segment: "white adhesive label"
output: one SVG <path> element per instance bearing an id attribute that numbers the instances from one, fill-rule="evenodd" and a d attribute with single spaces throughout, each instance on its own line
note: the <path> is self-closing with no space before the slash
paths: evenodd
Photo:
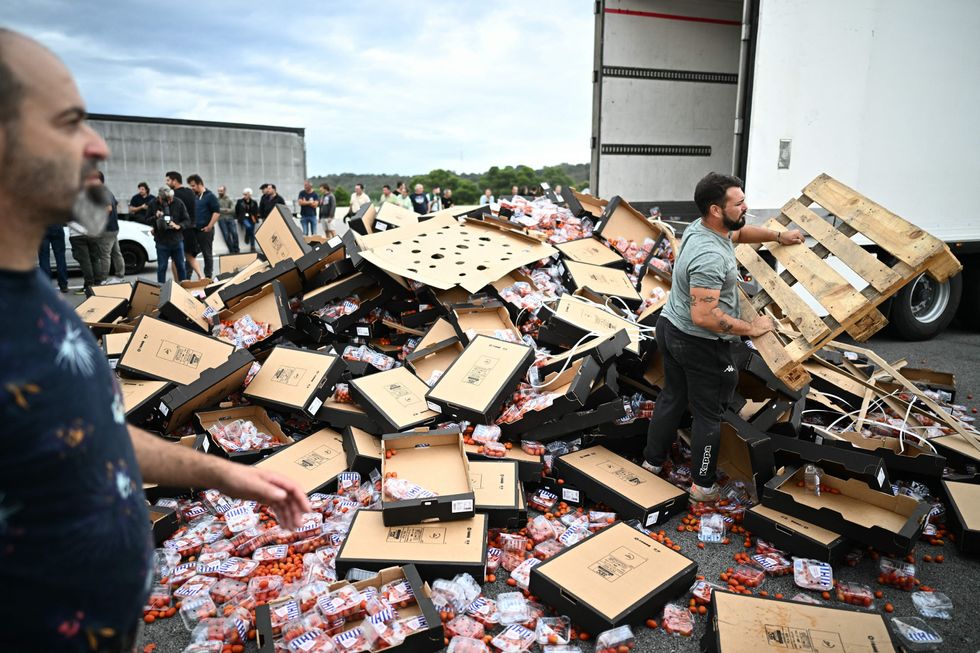
<path id="1" fill-rule="evenodd" d="M 452 513 L 472 512 L 474 508 L 473 500 L 466 499 L 468 500 L 454 500 L 452 503 Z"/>
<path id="2" fill-rule="evenodd" d="M 208 452 L 210 448 L 210 439 L 209 437 L 205 437 L 202 444 L 202 448 L 204 452 Z"/>
<path id="3" fill-rule="evenodd" d="M 341 244 L 342 240 L 341 236 L 336 236 L 327 241 L 327 245 L 331 248 L 337 247 Z"/>
<path id="4" fill-rule="evenodd" d="M 309 412 L 316 414 L 322 406 L 323 402 L 320 398 L 314 398 L 311 402 L 309 406 Z"/>
<path id="5" fill-rule="evenodd" d="M 565 501 L 580 502 L 580 491 L 566 488 L 562 488 L 562 499 Z"/>
<path id="6" fill-rule="evenodd" d="M 885 477 L 885 473 L 884 469 L 879 469 L 879 471 L 876 478 L 880 487 L 884 485 Z"/>
<path id="7" fill-rule="evenodd" d="M 366 337 L 370 337 L 370 327 L 356 326 L 356 332 L 358 336 Z"/>
<path id="8" fill-rule="evenodd" d="M 426 403 L 429 409 L 440 414 L 442 411 L 440 406 L 432 402 L 427 401 Z"/>
<path id="9" fill-rule="evenodd" d="M 389 225 L 385 223 L 381 222 L 377 222 L 376 221 L 375 226 L 376 231 L 382 232 L 386 230 L 388 230 L 387 229 Z"/>
<path id="10" fill-rule="evenodd" d="M 335 333 L 335 331 L 332 325 L 328 324 L 325 323 L 324 325 L 327 331 L 331 333 Z"/>
<path id="11" fill-rule="evenodd" d="M 655 511 L 657 512 L 650 513 L 647 517 L 645 522 L 645 526 L 649 526 L 655 524 L 659 517 L 659 511 Z"/>
<path id="12" fill-rule="evenodd" d="M 161 402 L 160 407 L 159 405 L 159 410 L 163 416 L 167 416 L 169 414 L 170 410 L 166 405 L 165 403 Z"/>

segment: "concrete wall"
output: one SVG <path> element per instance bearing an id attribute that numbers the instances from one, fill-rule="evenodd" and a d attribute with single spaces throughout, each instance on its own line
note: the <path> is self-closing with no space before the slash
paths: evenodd
<path id="1" fill-rule="evenodd" d="M 296 133 L 244 128 L 178 125 L 91 119 L 91 126 L 106 139 L 111 149 L 111 158 L 103 165 L 107 184 L 120 201 L 121 209 L 136 192 L 139 181 L 146 181 L 153 192 L 164 184 L 164 174 L 169 170 L 178 170 L 185 178 L 194 172 L 201 175 L 207 187 L 216 192 L 218 185 L 226 185 L 230 196 L 238 198 L 245 187 L 251 187 L 258 198 L 258 186 L 265 182 L 275 183 L 283 197 L 294 205 L 306 175 L 306 155 L 304 138 Z"/>
<path id="2" fill-rule="evenodd" d="M 636 155 L 598 154 L 598 184 L 592 191 L 603 197 L 620 195 L 632 202 L 692 201 L 694 184 L 708 171 L 730 172 L 732 167 L 734 120 L 737 87 L 733 80 L 723 83 L 604 76 L 600 76 L 601 92 L 598 149 L 604 144 L 689 145 L 711 147 L 710 156 Z M 681 2 L 666 0 L 606 0 L 602 9 L 601 65 L 676 71 L 738 74 L 741 26 L 688 19 L 702 18 L 741 22 L 741 0 L 688 0 Z"/>

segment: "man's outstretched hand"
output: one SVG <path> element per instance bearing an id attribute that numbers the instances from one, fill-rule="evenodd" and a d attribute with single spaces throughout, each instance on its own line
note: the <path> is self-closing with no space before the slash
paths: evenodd
<path id="1" fill-rule="evenodd" d="M 307 496 L 296 482 L 277 473 L 246 465 L 231 463 L 222 469 L 222 477 L 217 489 L 235 498 L 244 499 L 251 499 L 270 506 L 281 525 L 289 529 L 295 529 L 300 526 L 302 514 L 311 510 Z"/>

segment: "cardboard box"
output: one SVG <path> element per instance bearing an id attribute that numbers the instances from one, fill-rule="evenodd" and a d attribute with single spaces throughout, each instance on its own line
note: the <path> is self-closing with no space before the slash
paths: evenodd
<path id="1" fill-rule="evenodd" d="M 242 389 L 245 379 L 255 359 L 247 350 L 240 350 L 233 353 L 225 363 L 206 371 L 195 381 L 186 385 L 179 386 L 163 396 L 159 402 L 157 410 L 163 418 L 162 426 L 165 431 L 170 433 L 190 420 L 195 412 L 208 408 L 220 402 L 233 393 Z"/>
<path id="2" fill-rule="evenodd" d="M 118 283 L 89 286 L 87 296 L 90 297 L 94 296 L 103 297 L 119 298 L 127 300 L 127 302 L 131 299 L 133 291 L 133 284 L 129 282 Z"/>
<path id="3" fill-rule="evenodd" d="M 456 359 L 463 353 L 464 347 L 455 335 L 450 338 L 425 349 L 417 349 L 405 359 L 406 366 L 420 379 L 427 383 L 433 378 L 436 373 L 444 374 Z"/>
<path id="4" fill-rule="evenodd" d="M 167 539 L 176 532 L 179 524 L 177 514 L 174 509 L 160 506 L 149 506 L 148 508 L 150 525 L 153 536 L 154 543 L 159 546 Z"/>
<path id="5" fill-rule="evenodd" d="M 139 319 L 137 327 L 121 356 L 117 365 L 118 369 L 142 378 L 171 381 L 176 383 L 189 384 L 197 380 L 204 371 L 218 366 L 228 360 L 234 349 L 233 345 L 211 337 L 150 316 L 144 316 Z"/>
<path id="6" fill-rule="evenodd" d="M 114 369 L 132 334 L 131 330 L 122 332 L 110 333 L 103 334 L 101 342 L 102 348 L 111 367 Z"/>
<path id="7" fill-rule="evenodd" d="M 717 466 L 732 478 L 743 481 L 754 490 L 756 498 L 761 497 L 765 483 L 771 479 L 774 473 L 774 458 L 769 435 L 754 429 L 728 412 L 723 418 L 721 429 L 721 440 L 719 448 Z"/>
<path id="8" fill-rule="evenodd" d="M 507 452 L 506 460 L 512 460 L 518 463 L 518 477 L 520 481 L 529 483 L 540 481 L 544 465 L 541 456 L 528 454 L 516 446 Z M 484 455 L 479 452 L 479 445 L 475 444 L 469 445 L 464 444 L 463 448 L 470 462 L 491 461 L 499 461 L 500 459 Z"/>
<path id="9" fill-rule="evenodd" d="M 418 344 L 415 351 L 422 351 L 448 339 L 454 338 L 458 339 L 458 335 L 452 323 L 447 318 L 437 318 L 425 332 Z"/>
<path id="10" fill-rule="evenodd" d="M 377 211 L 371 202 L 367 202 L 360 207 L 356 214 L 348 218 L 347 222 L 350 230 L 355 233 L 364 236 L 375 233 L 374 226 L 374 222 Z"/>
<path id="11" fill-rule="evenodd" d="M 374 422 L 387 432 L 401 431 L 430 422 L 439 415 L 426 404 L 426 393 L 429 387 L 405 368 L 401 367 L 357 379 L 352 380 L 349 385 L 352 396 Z"/>
<path id="12" fill-rule="evenodd" d="M 628 262 L 617 252 L 595 237 L 590 237 L 554 245 L 560 251 L 565 259 L 576 262 L 608 267 L 627 269 Z"/>
<path id="13" fill-rule="evenodd" d="M 255 239 L 265 256 L 273 266 L 283 261 L 290 260 L 295 261 L 311 251 L 310 246 L 304 240 L 302 230 L 290 211 L 285 205 L 277 204 L 255 232 Z"/>
<path id="14" fill-rule="evenodd" d="M 126 318 L 134 319 L 142 315 L 151 314 L 155 313 L 159 304 L 161 284 L 141 279 L 137 279 L 132 288 L 132 294 L 130 298 L 130 307 Z"/>
<path id="15" fill-rule="evenodd" d="M 819 496 L 808 494 L 802 484 L 804 480 L 804 468 L 789 467 L 766 484 L 762 499 L 762 504 L 877 548 L 884 553 L 906 555 L 911 551 L 922 530 L 930 509 L 930 504 L 904 496 L 895 496 L 872 489 L 866 484 L 856 479 L 841 479 L 825 473 L 821 483 L 838 490 L 839 494 L 824 493 Z"/>
<path id="16" fill-rule="evenodd" d="M 810 463 L 816 464 L 826 472 L 839 478 L 852 478 L 860 480 L 873 489 L 891 494 L 891 485 L 886 468 L 882 459 L 874 455 L 855 449 L 845 449 L 834 447 L 828 447 L 808 441 L 771 434 L 772 450 L 777 466 L 789 465 L 797 467 Z"/>
<path id="17" fill-rule="evenodd" d="M 594 446 L 558 457 L 555 461 L 555 471 L 558 477 L 565 480 L 583 491 L 590 499 L 603 502 L 618 513 L 619 517 L 625 519 L 638 519 L 643 526 L 648 527 L 665 522 L 672 516 L 687 511 L 687 493 L 623 457 L 601 446 Z"/>
<path id="18" fill-rule="evenodd" d="M 419 216 L 412 210 L 390 203 L 382 203 L 374 218 L 373 231 L 379 232 L 408 225 L 416 225 L 419 221 Z"/>
<path id="19" fill-rule="evenodd" d="M 340 357 L 329 353 L 283 346 L 276 346 L 271 352 L 245 390 L 244 395 L 254 401 L 280 410 L 300 412 L 314 418 L 326 399 L 330 397 L 344 367 Z"/>
<path id="20" fill-rule="evenodd" d="M 239 274 L 245 277 L 240 280 L 231 280 L 212 295 L 217 299 L 206 303 L 218 312 L 223 308 L 234 308 L 235 304 L 275 280 L 281 281 L 287 295 L 291 297 L 300 293 L 302 288 L 301 277 L 294 261 L 290 260 L 283 260 L 272 268 L 245 275 L 247 268 Z"/>
<path id="21" fill-rule="evenodd" d="M 116 297 L 94 295 L 85 299 L 82 303 L 75 307 L 75 312 L 82 321 L 88 325 L 97 324 L 107 324 L 125 316 L 128 311 L 128 300 Z M 108 332 L 108 328 L 100 327 L 95 327 L 91 330 L 96 337 Z"/>
<path id="22" fill-rule="evenodd" d="M 548 422 L 536 428 L 530 435 L 536 440 L 542 442 L 548 442 L 578 432 L 584 431 L 603 424 L 609 423 L 626 416 L 626 411 L 622 398 L 618 398 L 590 409 L 569 413 L 559 419 Z"/>
<path id="23" fill-rule="evenodd" d="M 219 274 L 233 274 L 238 272 L 248 266 L 259 258 L 259 254 L 255 252 L 243 253 L 221 255 L 217 257 L 217 266 Z"/>
<path id="24" fill-rule="evenodd" d="M 645 301 L 653 296 L 656 291 L 658 298 L 637 317 L 637 321 L 644 326 L 654 326 L 662 308 L 668 301 L 672 283 L 670 279 L 658 271 L 652 268 L 646 268 L 640 281 L 638 290 L 642 300 Z"/>
<path id="25" fill-rule="evenodd" d="M 247 451 L 237 452 L 225 450 L 211 434 L 211 428 L 219 424 L 240 419 L 250 421 L 261 431 L 271 436 L 284 446 L 293 444 L 294 440 L 283 432 L 279 424 L 271 419 L 265 409 L 259 406 L 243 406 L 196 413 L 196 417 L 203 430 L 208 434 L 203 447 L 204 451 L 224 457 L 240 463 L 250 464 L 259 460 L 270 453 L 278 451 L 282 447 L 272 447 L 256 451 Z"/>
<path id="26" fill-rule="evenodd" d="M 297 482 L 306 494 L 318 491 L 326 492 L 332 490 L 339 474 L 347 470 L 342 435 L 330 429 L 322 429 L 301 440 L 279 450 L 253 465 L 258 468 L 279 473 Z"/>
<path id="27" fill-rule="evenodd" d="M 930 439 L 930 443 L 934 445 L 939 453 L 947 459 L 948 464 L 962 469 L 968 466 L 980 467 L 980 451 L 956 432 L 948 435 Z"/>
<path id="28" fill-rule="evenodd" d="M 204 316 L 207 311 L 206 305 L 197 299 L 186 289 L 171 279 L 166 282 L 161 290 L 158 307 L 160 317 L 175 324 L 210 335 L 210 324 Z"/>
<path id="29" fill-rule="evenodd" d="M 706 653 L 759 653 L 763 651 L 817 651 L 821 653 L 861 651 L 881 653 L 894 653 L 897 649 L 883 616 L 879 613 L 816 605 L 734 594 L 724 591 L 716 591 L 708 608 L 708 625 L 701 640 L 700 649 Z"/>
<path id="30" fill-rule="evenodd" d="M 534 350 L 526 345 L 507 342 L 480 335 L 469 344 L 426 395 L 428 407 L 444 415 L 476 422 L 487 423 L 499 413 L 501 407 L 525 376 L 534 359 Z"/>
<path id="31" fill-rule="evenodd" d="M 154 380 L 135 380 L 116 378 L 123 397 L 123 401 L 128 422 L 139 424 L 148 419 L 158 405 L 160 397 L 167 393 L 173 385 L 170 381 Z"/>
<path id="32" fill-rule="evenodd" d="M 504 331 L 510 331 L 519 341 L 523 336 L 514 324 L 506 307 L 499 301 L 494 300 L 479 303 L 454 304 L 450 309 L 447 316 L 461 342 L 466 346 L 477 336 L 481 335 L 496 338 Z"/>
<path id="33" fill-rule="evenodd" d="M 539 383 L 545 387 L 538 388 L 539 392 L 558 395 L 554 399 L 552 405 L 541 410 L 527 412 L 519 421 L 500 425 L 504 436 L 511 440 L 553 419 L 566 417 L 568 413 L 582 410 L 589 397 L 592 386 L 598 377 L 600 370 L 599 364 L 590 356 L 573 361 L 564 371 L 544 375 Z"/>
<path id="34" fill-rule="evenodd" d="M 643 301 L 624 270 L 571 261 L 556 264 L 559 270 L 570 289 L 585 289 L 604 297 L 617 297 L 633 310 L 637 309 Z"/>
<path id="35" fill-rule="evenodd" d="M 318 318 L 329 333 L 338 333 L 345 330 L 377 307 L 383 304 L 390 295 L 387 288 L 374 277 L 364 272 L 356 272 L 350 276 L 338 279 L 326 285 L 304 294 L 302 298 L 302 307 L 305 312 L 312 313 L 324 307 L 341 301 L 352 296 L 357 296 L 359 304 L 356 310 L 340 317 L 329 319 Z"/>
<path id="36" fill-rule="evenodd" d="M 746 530 L 794 556 L 814 559 L 832 563 L 838 562 L 846 555 L 848 548 L 847 540 L 840 534 L 823 528 L 760 504 L 745 511 L 743 525 Z"/>
<path id="37" fill-rule="evenodd" d="M 316 415 L 317 419 L 324 422 L 334 428 L 341 429 L 348 427 L 353 427 L 364 431 L 370 434 L 379 435 L 383 430 L 360 405 L 349 403 L 341 403 L 334 400 L 333 395 L 324 400 L 322 405 Z"/>
<path id="38" fill-rule="evenodd" d="M 554 310 L 543 307 L 538 313 L 544 323 L 539 332 L 539 342 L 562 347 L 567 349 L 572 347 L 590 333 L 603 334 L 612 334 L 624 329 L 629 337 L 629 343 L 623 350 L 638 357 L 641 353 L 640 329 L 636 324 L 597 305 L 574 296 L 566 294 L 560 298 Z"/>
<path id="39" fill-rule="evenodd" d="M 517 461 L 509 460 L 500 460 L 496 461 L 474 461 L 469 463 L 471 485 L 474 491 L 476 512 L 486 513 L 490 528 L 522 528 L 526 523 L 527 515 L 522 503 Z"/>
<path id="40" fill-rule="evenodd" d="M 816 435 L 815 442 L 831 447 L 868 453 L 881 459 L 886 469 L 904 478 L 938 479 L 942 477 L 947 458 L 917 443 L 912 439 L 906 439 L 903 444 L 898 438 L 888 437 L 865 438 L 861 433 L 843 432 L 834 434 L 838 439 Z"/>
<path id="41" fill-rule="evenodd" d="M 644 242 L 648 238 L 656 242 L 662 234 L 661 229 L 619 196 L 614 196 L 608 202 L 603 211 L 602 216 L 594 223 L 594 233 L 600 235 L 607 241 L 613 241 L 620 237 L 642 246 Z"/>
<path id="42" fill-rule="evenodd" d="M 461 573 L 470 573 L 475 579 L 485 578 L 488 521 L 486 515 L 478 513 L 468 520 L 388 527 L 384 525 L 381 510 L 358 510 L 351 523 L 348 535 L 336 557 L 335 564 L 338 577 L 342 577 L 352 568 L 378 570 L 394 565 L 415 564 L 422 579 L 452 578 Z"/>
<path id="43" fill-rule="evenodd" d="M 333 592 L 345 586 L 351 585 L 362 592 L 371 587 L 378 591 L 385 584 L 403 579 L 407 580 L 416 599 L 414 604 L 397 610 L 398 621 L 406 623 L 422 620 L 428 625 L 424 628 L 415 631 L 400 645 L 386 649 L 397 653 L 434 653 L 444 647 L 442 622 L 438 611 L 432 603 L 429 586 L 422 579 L 414 565 L 407 564 L 401 567 L 391 567 L 380 570 L 376 576 L 353 583 L 342 580 L 329 586 L 329 591 Z M 255 608 L 257 642 L 259 653 L 273 653 L 277 650 L 272 633 L 271 612 L 269 605 L 260 605 Z M 359 627 L 362 621 L 344 623 L 344 632 Z"/>
<path id="44" fill-rule="evenodd" d="M 382 479 L 393 473 L 400 479 L 413 482 L 435 494 L 433 497 L 401 500 L 395 500 L 382 497 L 382 512 L 385 525 L 392 526 L 434 521 L 446 521 L 465 520 L 471 518 L 475 511 L 475 495 L 471 484 L 468 461 L 462 447 L 462 439 L 457 428 L 427 432 L 400 434 L 387 434 L 382 437 Z M 391 451 L 394 455 L 387 457 L 387 451 Z"/>
<path id="45" fill-rule="evenodd" d="M 562 197 L 570 211 L 577 217 L 582 217 L 597 218 L 602 216 L 608 201 L 604 199 L 597 198 L 593 196 L 580 193 L 571 189 L 563 190 Z"/>
<path id="46" fill-rule="evenodd" d="M 584 341 L 574 348 L 547 358 L 542 365 L 538 367 L 539 374 L 549 374 L 561 370 L 564 366 L 567 360 L 577 360 L 586 356 L 590 356 L 598 362 L 601 370 L 606 371 L 622 353 L 624 349 L 629 343 L 629 336 L 625 329 L 604 334 Z"/>
<path id="47" fill-rule="evenodd" d="M 697 568 L 695 562 L 622 522 L 618 522 L 532 568 L 529 591 L 545 604 L 570 617 L 573 622 L 594 634 L 626 623 L 639 623 L 657 613 L 662 605 L 683 595 L 692 584 Z"/>
<path id="48" fill-rule="evenodd" d="M 944 480 L 941 485 L 946 497 L 947 513 L 946 525 L 956 536 L 956 545 L 961 552 L 969 554 L 975 554 L 980 553 L 980 485 L 971 483 L 948 481 Z"/>
<path id="49" fill-rule="evenodd" d="M 295 317 L 289 306 L 289 298 L 283 285 L 278 281 L 273 281 L 253 294 L 241 298 L 232 309 L 226 309 L 219 314 L 217 320 L 224 322 L 234 322 L 249 314 L 254 321 L 269 324 L 272 331 L 269 336 L 250 345 L 248 349 L 254 353 L 262 352 L 274 346 L 277 337 L 284 335 L 292 335 L 295 323 Z M 220 338 L 228 342 L 232 341 Z"/>
<path id="50" fill-rule="evenodd" d="M 381 439 L 367 431 L 361 429 L 355 426 L 349 426 L 344 429 L 342 437 L 348 470 L 358 472 L 364 479 L 374 470 L 381 470 L 383 457 Z"/>
<path id="51" fill-rule="evenodd" d="M 346 255 L 343 240 L 339 235 L 334 237 L 322 243 L 313 245 L 310 251 L 296 260 L 296 264 L 305 282 L 311 287 L 317 287 L 310 284 L 315 279 L 321 280 L 319 276 L 326 269 L 346 259 Z"/>

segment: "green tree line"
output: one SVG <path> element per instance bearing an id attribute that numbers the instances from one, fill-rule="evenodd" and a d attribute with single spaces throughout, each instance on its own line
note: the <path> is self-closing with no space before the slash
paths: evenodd
<path id="1" fill-rule="evenodd" d="M 416 183 L 423 184 L 427 192 L 434 186 L 452 189 L 455 204 L 477 204 L 485 188 L 490 188 L 495 197 L 510 196 L 512 186 L 518 186 L 521 191 L 525 188 L 532 190 L 545 181 L 553 187 L 557 185 L 579 189 L 587 187 L 590 173 L 590 164 L 563 164 L 547 166 L 537 170 L 525 165 L 500 167 L 494 166 L 482 173 L 458 173 L 438 168 L 422 175 L 373 174 L 346 173 L 314 176 L 310 178 L 315 186 L 321 183 L 327 183 L 334 192 L 340 206 L 347 204 L 356 182 L 363 184 L 365 190 L 373 200 L 377 200 L 385 183 L 395 189 L 399 182 L 406 182 L 411 190 Z"/>

